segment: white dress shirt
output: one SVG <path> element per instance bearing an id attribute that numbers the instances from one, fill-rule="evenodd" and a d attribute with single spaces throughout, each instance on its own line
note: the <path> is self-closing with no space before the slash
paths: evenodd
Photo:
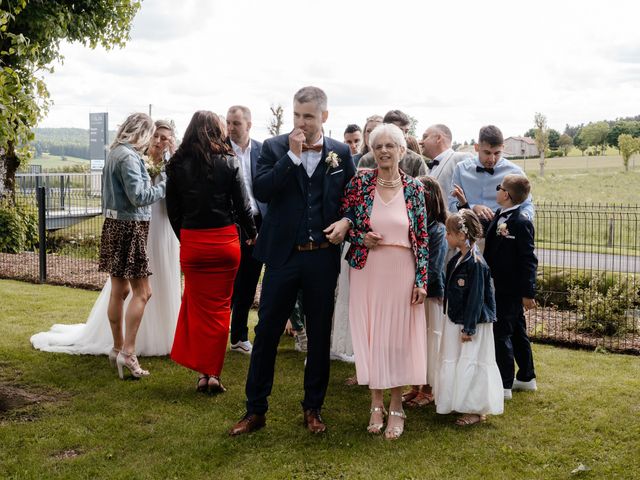
<path id="1" fill-rule="evenodd" d="M 295 165 L 303 165 L 308 176 L 308 178 L 312 176 L 320 161 L 322 157 L 322 151 L 318 152 L 311 150 L 306 151 L 302 153 L 300 158 L 289 149 L 288 154 Z M 321 135 L 319 140 L 312 145 L 323 145 L 323 135 Z"/>
<path id="2" fill-rule="evenodd" d="M 250 139 L 247 148 L 243 151 L 241 147 L 231 140 L 230 141 L 234 152 L 240 161 L 240 165 L 245 186 L 250 202 L 253 215 L 257 215 L 259 211 L 256 201 L 254 197 L 252 188 L 251 165 L 251 141 Z"/>

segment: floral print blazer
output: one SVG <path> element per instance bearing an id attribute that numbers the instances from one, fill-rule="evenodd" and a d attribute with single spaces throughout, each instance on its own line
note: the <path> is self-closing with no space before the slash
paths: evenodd
<path id="1" fill-rule="evenodd" d="M 365 233 L 371 232 L 370 220 L 377 183 L 378 169 L 371 170 L 359 170 L 346 186 L 341 205 L 341 211 L 343 215 L 350 213 L 349 217 L 355 219 L 353 225 L 348 234 L 351 245 L 346 255 L 346 259 L 350 266 L 356 269 L 361 269 L 365 266 L 369 250 L 364 244 Z M 428 240 L 426 210 L 423 185 L 417 180 L 408 176 L 401 171 L 403 190 L 410 226 L 408 235 L 416 261 L 416 271 L 415 286 L 426 289 L 427 281 L 428 253 Z"/>

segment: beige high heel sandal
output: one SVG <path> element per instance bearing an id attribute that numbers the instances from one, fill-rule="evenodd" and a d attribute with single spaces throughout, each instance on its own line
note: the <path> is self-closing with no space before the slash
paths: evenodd
<path id="1" fill-rule="evenodd" d="M 371 419 L 366 431 L 371 434 L 377 435 L 381 434 L 384 426 L 384 417 L 388 414 L 384 407 L 372 407 L 370 410 L 370 414 L 378 413 L 382 413 L 383 421 L 382 423 L 371 423 Z"/>
<path id="2" fill-rule="evenodd" d="M 389 417 L 394 416 L 402 418 L 403 422 L 402 425 L 391 427 L 387 423 L 387 427 L 385 431 L 385 439 L 390 440 L 395 440 L 399 438 L 403 434 L 404 428 L 404 420 L 407 418 L 404 411 L 399 411 L 389 410 Z"/>
<path id="3" fill-rule="evenodd" d="M 117 356 L 120 351 L 120 350 L 113 348 L 109 351 L 108 355 L 108 359 L 110 364 L 112 368 L 116 368 L 116 362 Z"/>
<path id="4" fill-rule="evenodd" d="M 118 371 L 119 377 L 122 379 L 124 379 L 123 367 L 126 367 L 134 378 L 139 378 L 146 377 L 150 375 L 149 371 L 142 369 L 138 362 L 137 357 L 134 353 L 127 353 L 123 351 L 119 352 L 116 358 L 116 363 Z"/>

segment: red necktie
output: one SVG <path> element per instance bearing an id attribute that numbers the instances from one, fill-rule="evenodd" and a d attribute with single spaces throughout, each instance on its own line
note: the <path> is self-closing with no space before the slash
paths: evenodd
<path id="1" fill-rule="evenodd" d="M 312 145 L 310 146 L 304 143 L 303 142 L 302 148 L 302 152 L 310 151 L 321 152 L 322 150 L 322 144 L 318 144 Z"/>

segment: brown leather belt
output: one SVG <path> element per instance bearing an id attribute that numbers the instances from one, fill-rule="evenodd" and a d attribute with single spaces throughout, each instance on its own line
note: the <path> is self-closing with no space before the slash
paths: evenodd
<path id="1" fill-rule="evenodd" d="M 317 243 L 317 242 L 310 241 L 310 242 L 300 245 L 296 245 L 295 249 L 298 251 L 311 251 L 319 249 L 323 249 L 328 248 L 331 244 L 328 242 Z"/>

